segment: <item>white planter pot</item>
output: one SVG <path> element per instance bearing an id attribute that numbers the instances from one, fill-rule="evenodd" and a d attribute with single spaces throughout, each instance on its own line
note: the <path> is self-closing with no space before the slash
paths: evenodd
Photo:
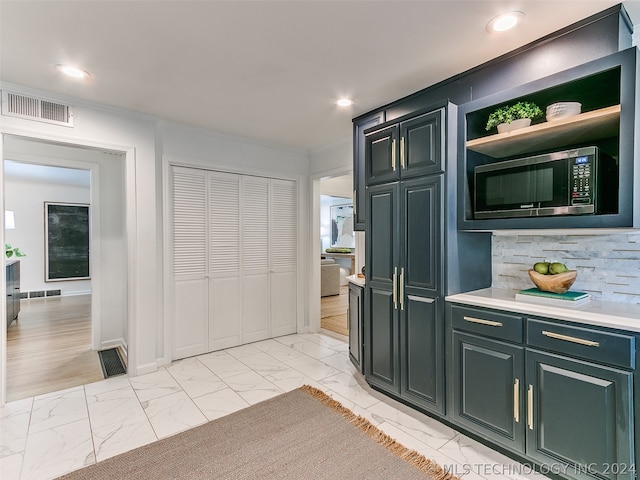
<path id="1" fill-rule="evenodd" d="M 514 130 L 527 127 L 531 125 L 532 120 L 528 118 L 524 118 L 526 119 L 518 119 L 511 122 L 510 125 L 511 126 L 510 130 Z"/>
<path id="2" fill-rule="evenodd" d="M 531 125 L 531 119 L 527 118 L 523 119 L 519 119 L 515 120 L 510 123 L 502 123 L 497 126 L 498 133 L 505 133 L 514 130 L 527 127 Z"/>

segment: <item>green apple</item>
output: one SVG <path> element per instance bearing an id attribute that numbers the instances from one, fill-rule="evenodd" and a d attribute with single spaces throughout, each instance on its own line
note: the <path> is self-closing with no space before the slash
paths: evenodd
<path id="1" fill-rule="evenodd" d="M 533 269 L 538 273 L 543 274 L 545 275 L 549 273 L 549 266 L 550 266 L 549 262 L 538 262 L 534 264 Z"/>
<path id="2" fill-rule="evenodd" d="M 553 275 L 563 273 L 569 270 L 565 265 L 559 262 L 554 262 L 549 265 L 549 273 Z"/>

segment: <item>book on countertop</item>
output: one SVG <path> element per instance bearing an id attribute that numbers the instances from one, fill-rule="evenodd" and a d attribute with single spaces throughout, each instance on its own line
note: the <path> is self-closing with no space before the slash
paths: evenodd
<path id="1" fill-rule="evenodd" d="M 550 292 L 542 291 L 537 288 L 529 288 L 521 291 L 515 295 L 515 299 L 519 301 L 542 304 L 553 306 L 560 306 L 573 308 L 587 304 L 591 301 L 591 295 L 585 292 L 571 291 L 561 294 Z"/>

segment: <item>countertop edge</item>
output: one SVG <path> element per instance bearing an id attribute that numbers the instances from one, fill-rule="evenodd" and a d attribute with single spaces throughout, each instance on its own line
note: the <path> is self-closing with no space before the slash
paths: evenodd
<path id="1" fill-rule="evenodd" d="M 349 282 L 354 284 L 360 286 L 364 287 L 366 283 L 365 278 L 361 278 L 356 275 L 358 274 L 353 274 L 355 275 L 350 275 L 345 278 L 349 281 Z"/>
<path id="2" fill-rule="evenodd" d="M 446 296 L 445 300 L 452 303 L 491 308 L 505 311 L 509 311 L 536 316 L 549 317 L 574 322 L 636 332 L 640 332 L 640 306 L 635 304 L 627 304 L 608 302 L 602 302 L 594 300 L 585 306 L 576 308 L 566 308 L 530 303 L 515 300 L 515 290 L 489 288 L 480 290 Z"/>

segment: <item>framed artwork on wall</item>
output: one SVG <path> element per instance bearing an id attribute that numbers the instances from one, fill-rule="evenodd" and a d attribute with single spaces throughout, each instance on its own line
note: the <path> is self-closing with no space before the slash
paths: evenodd
<path id="1" fill-rule="evenodd" d="M 347 204 L 343 205 L 330 205 L 331 229 L 331 247 L 342 247 L 355 248 L 355 240 L 353 218 L 353 204 Z"/>
<path id="2" fill-rule="evenodd" d="M 89 205 L 85 204 L 59 203 L 45 202 L 45 281 L 85 280 L 90 278 L 89 249 L 89 238 L 90 214 Z"/>

